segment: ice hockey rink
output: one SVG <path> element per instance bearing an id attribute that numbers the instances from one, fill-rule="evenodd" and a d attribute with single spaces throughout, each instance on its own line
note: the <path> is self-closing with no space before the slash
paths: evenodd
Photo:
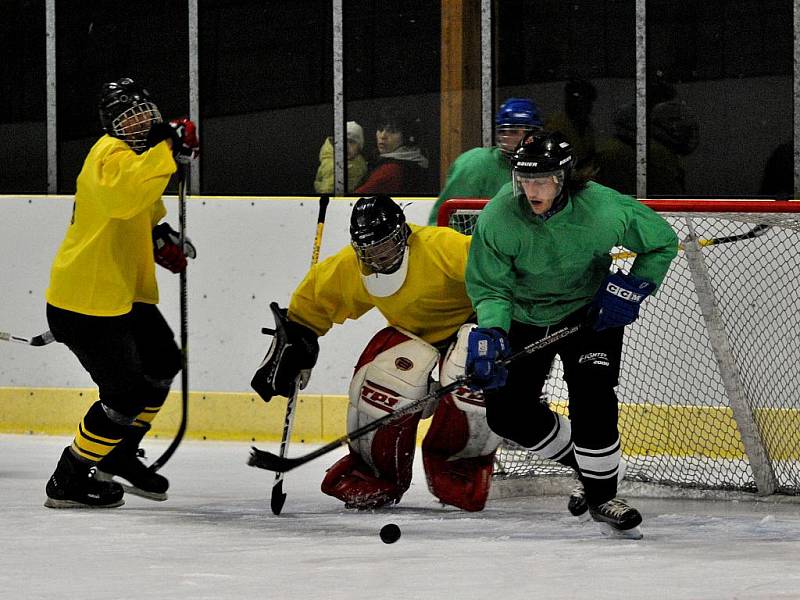
<path id="1" fill-rule="evenodd" d="M 635 503 L 645 516 L 642 541 L 605 539 L 592 523 L 581 525 L 565 511 L 565 498 L 552 496 L 491 500 L 485 511 L 471 514 L 440 506 L 427 491 L 419 460 L 411 489 L 399 505 L 378 511 L 352 512 L 318 490 L 323 471 L 341 452 L 322 457 L 286 474 L 287 501 L 281 516 L 272 515 L 268 500 L 274 474 L 246 466 L 248 443 L 185 441 L 162 471 L 171 481 L 169 501 L 158 503 L 127 495 L 123 508 L 100 510 L 52 510 L 44 508 L 44 484 L 68 438 L 0 434 L 0 480 L 4 506 L 1 512 L 0 599 L 84 598 L 299 599 L 569 599 L 576 598 L 755 599 L 800 598 L 800 505 L 792 503 L 639 499 Z M 382 543 L 377 532 L 387 523 L 397 523 L 403 536 L 392 545 Z M 144 443 L 152 458 L 164 449 L 166 441 Z M 302 454 L 314 447 L 294 445 L 289 454 Z"/>

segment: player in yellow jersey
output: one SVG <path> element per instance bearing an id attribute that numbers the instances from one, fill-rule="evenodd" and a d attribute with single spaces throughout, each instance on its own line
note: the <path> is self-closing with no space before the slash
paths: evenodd
<path id="1" fill-rule="evenodd" d="M 387 326 L 373 337 L 358 359 L 349 391 L 348 428 L 349 432 L 428 394 L 432 371 L 438 362 L 443 385 L 463 373 L 473 310 L 465 289 L 464 278 L 470 238 L 449 228 L 409 225 L 400 207 L 387 195 L 359 198 L 353 209 L 350 229 L 352 244 L 311 268 L 292 296 L 287 315 L 288 344 L 282 349 L 274 344 L 254 379 L 254 386 L 267 402 L 275 394 L 290 396 L 297 376 L 315 365 L 318 347 L 317 336 L 323 336 L 334 324 L 359 317 L 376 307 L 387 320 Z M 350 443 L 349 453 L 328 470 L 322 484 L 322 492 L 340 499 L 350 508 L 373 508 L 399 501 L 410 485 L 419 419 L 433 413 L 433 419 L 422 445 L 423 459 L 429 490 L 441 501 L 473 512 L 484 508 L 489 489 L 494 455 L 501 439 L 487 427 L 482 394 L 465 388 L 442 397 L 436 405 L 406 416 Z"/>
<path id="2" fill-rule="evenodd" d="M 156 306 L 158 299 L 155 262 L 177 273 L 186 268 L 186 256 L 195 256 L 190 243 L 181 249 L 178 237 L 168 224 L 158 222 L 167 214 L 161 198 L 178 162 L 187 162 L 197 156 L 199 144 L 194 123 L 185 118 L 164 123 L 147 90 L 128 78 L 123 78 L 103 85 L 99 102 L 100 119 L 106 133 L 93 145 L 78 177 L 71 221 L 52 265 L 50 284 L 46 293 L 48 325 L 56 340 L 68 346 L 99 387 L 99 398 L 83 417 L 71 446 L 65 448 L 46 487 L 48 508 L 113 507 L 123 504 L 123 487 L 110 478 L 115 475 L 129 481 L 128 490 L 156 500 L 166 499 L 167 479 L 147 468 L 136 456 L 139 444 L 165 400 L 174 376 L 180 371 L 181 357 L 172 332 Z"/>

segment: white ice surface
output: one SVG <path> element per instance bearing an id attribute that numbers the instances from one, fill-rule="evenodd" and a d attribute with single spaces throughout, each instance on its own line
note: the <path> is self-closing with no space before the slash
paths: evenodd
<path id="1" fill-rule="evenodd" d="M 68 439 L 4 435 L 0 436 L 0 488 L 4 505 L 0 509 L 0 599 L 120 598 L 263 599 L 427 599 L 534 600 L 580 598 L 605 599 L 800 598 L 800 509 L 799 505 L 642 499 L 635 502 L 645 517 L 643 541 L 607 540 L 591 523 L 582 526 L 565 512 L 565 498 L 543 497 L 491 501 L 485 512 L 470 514 L 439 506 L 427 491 L 418 460 L 412 487 L 399 506 L 374 512 L 351 512 L 318 490 L 323 471 L 342 451 L 324 456 L 287 474 L 285 487 L 288 497 L 282 516 L 271 515 L 268 500 L 273 474 L 246 466 L 247 443 L 185 442 L 162 471 L 171 481 L 169 501 L 159 503 L 129 496 L 124 507 L 107 510 L 54 510 L 43 508 L 44 485 Z M 392 522 L 400 526 L 403 536 L 393 545 L 384 545 L 377 534 L 382 525 Z M 144 444 L 151 456 L 159 455 L 165 443 L 156 441 Z M 311 448 L 295 445 L 290 453 L 299 454 Z"/>

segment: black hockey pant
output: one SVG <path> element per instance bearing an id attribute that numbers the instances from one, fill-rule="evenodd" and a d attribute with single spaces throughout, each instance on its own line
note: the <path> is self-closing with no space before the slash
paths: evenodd
<path id="1" fill-rule="evenodd" d="M 503 388 L 485 391 L 488 425 L 498 434 L 528 448 L 540 446 L 559 429 L 559 418 L 540 397 L 547 376 L 556 355 L 561 358 L 568 390 L 572 449 L 569 440 L 565 440 L 563 448 L 550 453 L 561 463 L 576 468 L 584 484 L 588 503 L 596 505 L 613 498 L 616 494 L 619 461 L 618 404 L 613 387 L 617 386 L 624 328 L 614 328 L 599 332 L 586 327 L 536 353 L 520 358 L 509 366 L 507 383 Z M 564 326 L 576 324 L 583 315 L 575 314 L 548 328 L 513 322 L 509 334 L 512 353 Z"/>

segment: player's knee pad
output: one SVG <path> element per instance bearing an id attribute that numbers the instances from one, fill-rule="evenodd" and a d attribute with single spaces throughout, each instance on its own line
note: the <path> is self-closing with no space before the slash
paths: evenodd
<path id="1" fill-rule="evenodd" d="M 393 328 L 385 328 L 371 340 L 358 361 L 350 388 L 350 403 L 348 409 L 348 431 L 352 431 L 388 414 L 392 413 L 427 395 L 429 376 L 438 359 L 438 351 L 432 346 L 412 335 Z M 378 478 L 399 483 L 404 492 L 410 484 L 411 472 L 416 441 L 416 431 L 422 410 L 421 406 L 419 411 L 407 415 L 351 442 L 350 446 Z"/>
<path id="2" fill-rule="evenodd" d="M 322 492 L 343 501 L 348 508 L 365 509 L 377 508 L 389 504 L 399 502 L 407 488 L 403 488 L 396 482 L 380 478 L 374 475 L 370 467 L 351 449 L 349 453 L 328 469 L 320 487 Z"/>

